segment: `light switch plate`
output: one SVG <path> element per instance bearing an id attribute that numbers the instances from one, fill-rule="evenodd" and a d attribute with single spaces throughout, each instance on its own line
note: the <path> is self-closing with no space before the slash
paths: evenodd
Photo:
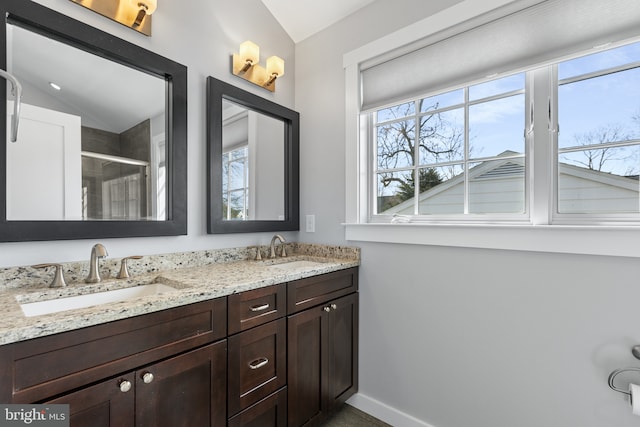
<path id="1" fill-rule="evenodd" d="M 315 215 L 306 215 L 306 232 L 315 232 Z"/>

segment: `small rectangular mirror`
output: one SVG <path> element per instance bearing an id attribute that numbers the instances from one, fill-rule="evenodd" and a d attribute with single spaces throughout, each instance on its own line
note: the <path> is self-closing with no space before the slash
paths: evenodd
<path id="1" fill-rule="evenodd" d="M 299 113 L 209 76 L 207 81 L 208 165 L 208 233 L 221 233 L 299 230 Z"/>

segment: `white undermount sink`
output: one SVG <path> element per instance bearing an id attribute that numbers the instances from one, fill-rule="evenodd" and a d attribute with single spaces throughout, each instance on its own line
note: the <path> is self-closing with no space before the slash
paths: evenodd
<path id="1" fill-rule="evenodd" d="M 269 268 L 274 268 L 284 270 L 292 270 L 304 268 L 312 268 L 320 266 L 324 263 L 321 262 L 305 260 L 292 260 L 294 261 L 283 262 L 275 264 L 269 266 Z"/>
<path id="2" fill-rule="evenodd" d="M 163 284 L 147 284 L 133 287 L 93 293 L 76 296 L 20 304 L 21 309 L 26 317 L 30 317 L 75 309 L 128 300 L 140 297 L 175 291 L 177 289 Z"/>

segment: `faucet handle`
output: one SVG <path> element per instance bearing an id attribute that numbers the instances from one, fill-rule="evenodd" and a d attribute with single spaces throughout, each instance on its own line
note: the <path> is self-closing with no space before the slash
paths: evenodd
<path id="1" fill-rule="evenodd" d="M 256 253 L 255 260 L 257 261 L 261 261 L 262 259 L 261 250 L 259 245 L 258 245 L 254 248 L 256 248 Z"/>
<path id="2" fill-rule="evenodd" d="M 39 268 L 37 269 L 52 267 L 56 268 L 53 279 L 49 287 L 54 288 L 62 287 L 66 287 L 67 285 L 64 278 L 63 272 L 63 268 L 62 264 L 50 263 L 41 264 L 33 265 L 32 268 Z"/>
<path id="3" fill-rule="evenodd" d="M 281 247 L 281 257 L 287 257 L 287 254 L 285 248 L 285 242 L 282 242 Z"/>
<path id="4" fill-rule="evenodd" d="M 144 257 L 140 256 L 128 256 L 130 257 L 126 257 L 121 260 L 121 267 L 119 272 L 117 276 L 118 279 L 125 279 L 130 277 L 127 266 L 127 260 L 132 259 L 140 259 Z"/>

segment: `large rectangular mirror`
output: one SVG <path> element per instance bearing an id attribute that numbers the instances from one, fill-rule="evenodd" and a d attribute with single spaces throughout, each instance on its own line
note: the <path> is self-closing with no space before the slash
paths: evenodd
<path id="1" fill-rule="evenodd" d="M 216 79 L 209 77 L 207 81 L 208 165 L 208 233 L 221 233 L 299 230 L 299 225 L 299 164 L 299 114 L 294 111 Z"/>
<path id="2" fill-rule="evenodd" d="M 5 99 L 5 146 L 0 164 L 2 215 L 0 219 L 0 241 L 39 240 L 186 234 L 186 67 L 32 2 L 23 0 L 5 0 L 0 7 L 4 17 L 2 36 L 2 66 L 22 84 L 23 92 L 17 142 L 8 142 L 14 99 L 7 86 L 0 85 Z"/>

